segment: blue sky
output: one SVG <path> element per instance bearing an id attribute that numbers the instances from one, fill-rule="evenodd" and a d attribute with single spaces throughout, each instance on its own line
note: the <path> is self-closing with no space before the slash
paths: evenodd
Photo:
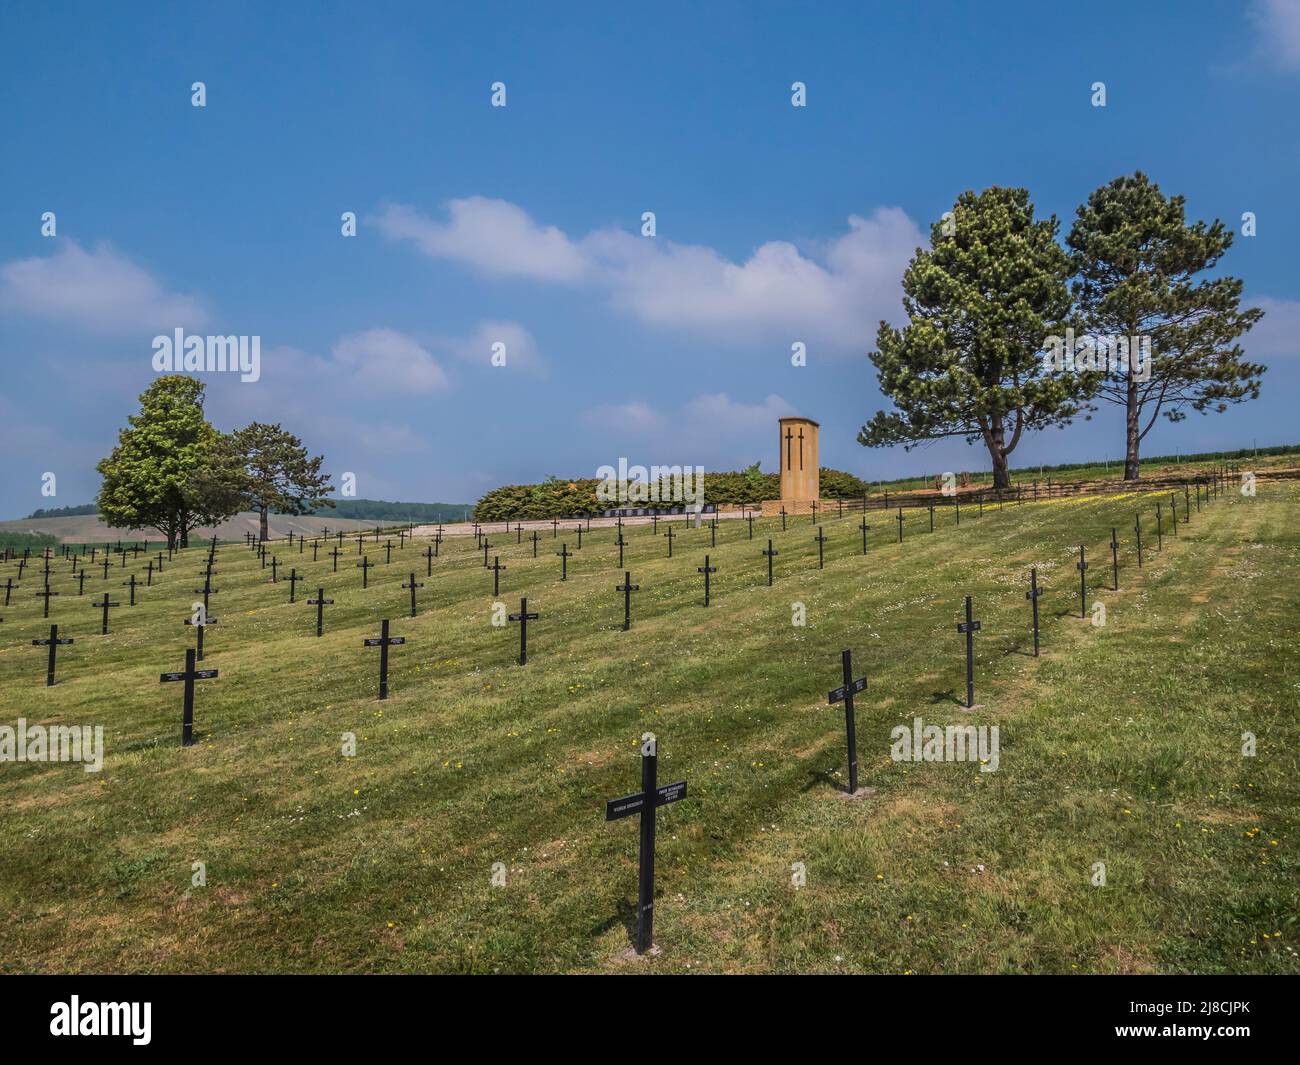
<path id="1" fill-rule="evenodd" d="M 883 404 L 868 358 L 879 318 L 899 319 L 899 275 L 930 226 L 964 189 L 1020 184 L 1067 229 L 1076 207 L 1098 185 L 1139 168 L 1188 201 L 1189 215 L 1239 225 L 1243 211 L 1256 212 L 1258 236 L 1239 239 L 1223 264 L 1268 315 L 1245 345 L 1268 368 L 1260 401 L 1152 431 L 1144 447 L 1151 454 L 1300 441 L 1292 416 L 1299 365 L 1300 2 L 1253 3 L 907 4 L 387 5 L 6 5 L 0 17 L 0 438 L 0 518 L 93 498 L 95 469 L 153 375 L 151 338 L 174 331 L 261 336 L 261 381 L 208 380 L 210 418 L 226 430 L 255 419 L 281 421 L 373 498 L 472 501 L 490 487 L 630 462 L 775 469 L 775 418 L 795 412 L 822 422 L 822 463 L 871 477 L 988 466 L 984 449 L 946 440 L 909 453 L 863 449 L 855 432 Z M 1091 422 L 1025 439 L 1012 465 L 1121 455 L 1121 414 L 1105 406 Z M 340 236 L 341 212 L 357 212 L 358 236 Z M 808 107 L 790 106 L 792 82 L 807 83 Z M 44 471 L 58 475 L 56 499 L 39 494 Z M 791 366 L 792 342 L 807 343 L 808 366 Z M 507 107 L 490 106 L 491 83 L 505 82 Z M 1107 107 L 1091 106 L 1092 82 L 1106 82 Z M 639 235 L 644 211 L 656 212 L 657 236 Z M 489 365 L 493 342 L 506 343 L 506 367 Z M 206 83 L 207 107 L 191 106 L 193 82 Z M 40 234 L 45 211 L 57 213 L 57 237 Z"/>

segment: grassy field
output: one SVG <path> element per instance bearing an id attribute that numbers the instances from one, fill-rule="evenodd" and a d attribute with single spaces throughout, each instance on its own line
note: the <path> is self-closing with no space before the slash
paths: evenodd
<path id="1" fill-rule="evenodd" d="M 515 611 L 522 593 L 542 618 L 529 626 L 529 665 L 517 666 L 518 627 L 493 627 L 491 581 L 471 538 L 449 541 L 425 579 L 422 541 L 376 566 L 363 592 L 353 540 L 339 568 L 275 547 L 333 599 L 320 640 L 303 586 L 295 605 L 244 546 L 221 547 L 206 665 L 221 675 L 197 686 L 196 747 L 180 747 L 180 684 L 158 684 L 159 672 L 182 668 L 203 550 L 193 547 L 98 636 L 98 570 L 80 600 L 59 559 L 51 619 L 77 642 L 60 650 L 58 686 L 44 688 L 43 623 L 30 566 L 0 629 L 0 722 L 103 724 L 108 755 L 98 775 L 71 764 L 0 764 L 0 967 L 3 971 L 622 972 L 1297 972 L 1300 613 L 1299 486 L 1284 482 L 1209 502 L 1156 552 L 1154 497 L 1132 494 L 993 508 L 929 532 L 926 513 L 911 513 L 900 545 L 891 515 L 874 515 L 867 558 L 854 519 L 828 520 L 824 571 L 809 522 L 724 523 L 711 550 L 708 529 L 682 531 L 671 559 L 647 527 L 628 531 L 627 567 L 641 587 L 625 634 L 613 531 L 586 536 L 562 584 L 549 530 L 534 560 L 529 542 L 492 532 L 504 565 L 500 600 Z M 655 958 L 628 957 L 636 882 L 636 819 L 606 824 L 604 801 L 639 787 L 638 738 L 648 730 L 659 736 L 660 780 L 688 779 L 689 799 L 660 811 Z M 914 720 L 998 725 L 1002 742 L 997 773 L 968 762 L 893 763 L 889 729 Z M 846 646 L 871 685 L 857 700 L 861 782 L 876 793 L 846 802 L 843 711 L 825 705 Z M 392 698 L 376 701 L 377 651 L 361 647 L 385 616 L 409 643 L 392 651 Z M 965 711 L 963 641 L 954 630 L 968 593 L 978 618 L 975 711 Z M 1043 657 L 1032 659 L 1025 588 L 1033 565 L 1043 586 Z M 1077 548 L 1088 546 L 1090 598 L 1106 605 L 1104 628 L 1079 618 Z M 414 620 L 400 585 L 414 568 L 425 583 Z M 697 571 L 707 551 L 718 569 L 708 610 Z M 1120 592 L 1109 591 L 1111 526 L 1120 535 Z M 759 551 L 770 535 L 780 552 L 771 589 Z M 1132 528 L 1141 509 L 1147 565 L 1137 569 Z M 126 571 L 112 569 L 107 587 L 124 604 Z M 207 886 L 192 887 L 192 862 L 206 863 Z M 1242 757 L 1243 731 L 1257 735 L 1257 756 Z M 356 757 L 340 753 L 346 732 L 356 733 Z M 490 882 L 496 862 L 508 869 L 504 888 Z"/>
<path id="2" fill-rule="evenodd" d="M 149 542 L 155 545 L 166 540 L 165 536 L 156 530 L 141 532 L 107 526 L 95 515 L 64 515 L 55 517 L 27 518 L 0 522 L 0 544 L 14 542 L 21 549 L 22 543 L 18 538 L 24 535 L 51 536 L 57 541 L 75 545 L 113 543 L 120 541 L 126 544 Z M 271 515 L 269 519 L 271 537 L 287 537 L 289 533 L 311 536 L 320 535 L 322 529 L 352 531 L 372 529 L 381 522 L 357 520 L 333 516 L 303 516 Z M 247 533 L 258 534 L 259 516 L 252 512 L 241 512 L 216 527 L 192 530 L 190 540 L 196 543 L 207 541 L 215 533 L 221 540 L 242 541 Z"/>

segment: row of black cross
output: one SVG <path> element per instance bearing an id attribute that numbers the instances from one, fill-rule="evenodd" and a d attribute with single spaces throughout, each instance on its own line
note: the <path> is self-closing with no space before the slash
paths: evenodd
<path id="1" fill-rule="evenodd" d="M 608 802 L 606 812 L 607 821 L 639 813 L 641 820 L 636 949 L 640 954 L 652 946 L 655 813 L 657 807 L 686 798 L 686 781 L 657 786 L 657 743 L 651 736 L 642 748 L 642 791 Z M 185 670 L 160 674 L 160 682 L 183 682 L 182 746 L 193 744 L 194 682 L 218 677 L 218 670 L 196 668 L 202 657 L 203 628 L 217 621 L 207 615 L 208 597 L 219 590 L 211 587 L 217 548 L 215 537 L 209 549 L 202 588 L 194 591 L 204 595 L 204 611 L 186 623 L 197 626 L 199 648 L 186 650 Z M 842 684 L 828 693 L 828 705 L 844 702 L 850 795 L 858 792 L 858 763 L 856 747 L 854 695 L 867 689 L 867 677 L 853 678 L 852 651 L 842 651 Z M 387 699 L 389 647 L 404 645 L 405 637 L 391 635 L 389 619 L 382 619 L 380 636 L 363 640 L 364 647 L 379 647 L 379 699 Z M 972 598 L 964 597 L 965 620 L 957 624 L 957 632 L 965 636 L 966 652 L 967 707 L 974 707 L 973 640 L 982 623 L 973 617 Z M 1036 569 L 1030 569 L 1030 588 L 1025 594 L 1031 605 L 1035 657 L 1039 654 L 1039 599 L 1044 591 L 1038 583 Z M 56 647 L 74 642 L 72 638 L 59 637 L 57 625 L 52 625 L 48 639 L 33 640 L 33 644 L 48 646 L 47 685 L 54 685 Z M 528 610 L 526 597 L 521 599 L 519 612 L 508 615 L 510 621 L 520 623 L 520 665 L 527 663 L 527 622 L 541 616 Z M 623 582 L 615 587 L 624 597 L 624 631 L 631 625 L 631 593 L 640 589 L 625 570 Z M 1079 547 L 1081 617 L 1086 616 L 1087 589 L 1085 545 Z M 1112 586 L 1118 591 L 1118 530 L 1111 528 Z M 317 597 L 306 602 L 317 607 L 317 636 L 323 632 L 323 607 L 332 603 L 318 587 Z M 704 603 L 710 603 L 710 576 L 717 571 L 706 554 L 703 567 L 698 568 L 704 579 Z M 402 588 L 411 591 L 411 616 L 416 614 L 415 590 L 422 587 L 413 571 Z M 1164 519 L 1160 503 L 1156 503 L 1156 527 L 1158 543 L 1162 545 Z M 772 560 L 778 554 L 769 538 L 767 547 L 768 585 L 772 585 Z M 1142 567 L 1141 515 L 1135 515 L 1138 563 Z M 106 593 L 101 606 L 104 612 L 102 631 L 107 634 L 108 606 L 116 606 Z M 499 574 L 503 568 L 497 555 L 491 568 L 494 572 L 494 594 L 499 590 Z M 440 527 L 438 537 L 430 546 L 428 573 L 442 539 Z M 291 569 L 289 602 L 294 602 L 298 576 L 295 569 Z M 817 533 L 820 569 L 824 566 L 824 532 Z M 562 579 L 567 579 L 567 543 L 561 549 Z M 1173 531 L 1178 532 L 1177 497 L 1172 498 Z M 1183 523 L 1190 521 L 1191 500 L 1185 495 Z M 864 514 L 861 527 L 865 555 L 868 526 Z M 476 537 L 481 537 L 486 567 L 487 537 L 476 528 Z M 271 563 L 273 583 L 277 581 L 277 564 L 273 555 Z M 45 601 L 47 615 L 50 594 L 48 589 L 48 553 Z M 620 520 L 618 540 L 622 562 L 623 535 Z M 898 515 L 900 542 L 902 538 L 903 518 L 901 508 Z M 257 543 L 256 548 L 265 563 L 265 545 Z M 716 543 L 716 519 L 711 528 L 712 543 Z M 130 588 L 134 605 L 135 578 L 132 573 Z M 363 560 L 363 588 L 368 567 Z M 1198 486 L 1196 505 L 1200 509 L 1200 491 Z M 521 529 L 517 526 L 517 543 L 521 542 Z M 668 532 L 670 555 L 672 534 L 671 526 Z M 536 555 L 536 532 L 532 540 Z M 313 559 L 318 545 L 313 542 Z"/>

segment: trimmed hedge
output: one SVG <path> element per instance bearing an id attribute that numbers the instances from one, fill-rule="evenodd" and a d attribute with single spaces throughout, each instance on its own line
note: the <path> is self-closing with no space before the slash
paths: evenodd
<path id="1" fill-rule="evenodd" d="M 594 478 L 571 481 L 550 478 L 541 484 L 504 486 L 486 493 L 474 507 L 474 518 L 479 521 L 536 520 L 600 513 L 614 506 L 597 498 L 597 489 L 601 482 Z M 704 503 L 718 505 L 754 505 L 779 496 L 779 475 L 748 471 L 706 473 L 704 477 Z M 854 475 L 841 471 L 824 468 L 820 471 L 821 496 L 825 499 L 860 497 L 870 491 L 867 483 Z M 655 506 L 656 502 L 650 500 L 644 503 L 629 502 L 627 506 Z M 674 504 L 662 503 L 665 508 Z"/>

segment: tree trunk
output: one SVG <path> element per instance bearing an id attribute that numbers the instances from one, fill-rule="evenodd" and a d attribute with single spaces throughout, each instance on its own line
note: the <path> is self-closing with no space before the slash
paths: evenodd
<path id="1" fill-rule="evenodd" d="M 1126 407 L 1126 451 L 1124 481 L 1137 481 L 1140 475 L 1139 464 L 1140 435 L 1139 426 L 1140 407 L 1137 394 L 1137 383 L 1133 372 L 1130 367 L 1127 382 Z"/>
<path id="2" fill-rule="evenodd" d="M 985 438 L 990 453 L 995 489 L 1002 490 L 1010 487 L 1010 481 L 1007 458 L 1005 451 L 1004 427 L 999 419 L 993 423 Z"/>
<path id="3" fill-rule="evenodd" d="M 260 540 L 264 541 L 268 540 L 268 508 L 264 503 L 260 508 Z"/>

